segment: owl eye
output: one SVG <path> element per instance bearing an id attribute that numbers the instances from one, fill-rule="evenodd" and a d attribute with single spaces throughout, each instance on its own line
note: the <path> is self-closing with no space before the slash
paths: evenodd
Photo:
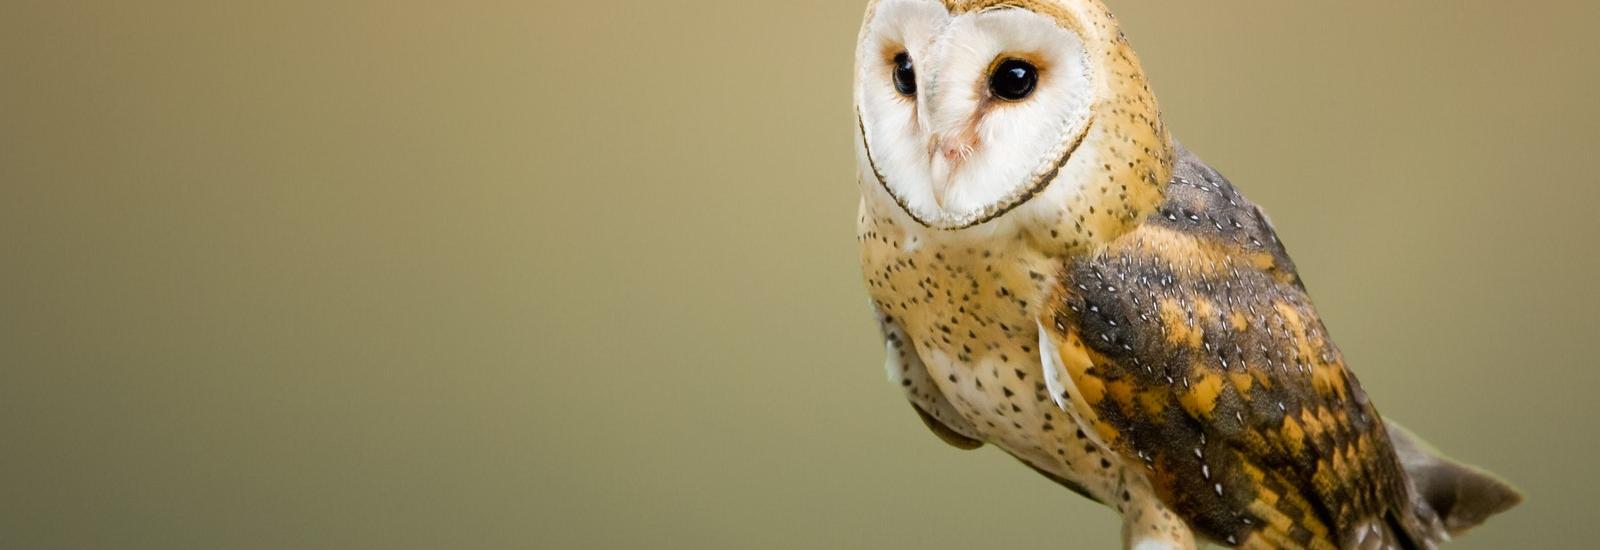
<path id="1" fill-rule="evenodd" d="M 895 86 L 898 92 L 906 96 L 913 96 L 916 92 L 915 72 L 912 61 L 908 53 L 902 52 L 896 55 L 893 60 L 893 78 Z"/>
<path id="2" fill-rule="evenodd" d="M 1000 63 L 991 76 L 990 87 L 992 93 L 1005 100 L 1018 101 L 1026 98 L 1035 90 L 1038 79 L 1038 71 L 1035 66 L 1025 61 L 1014 59 L 1009 59 Z"/>

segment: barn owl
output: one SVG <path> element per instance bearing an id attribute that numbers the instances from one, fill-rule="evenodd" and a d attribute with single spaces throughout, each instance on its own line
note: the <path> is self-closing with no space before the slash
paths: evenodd
<path id="1" fill-rule="evenodd" d="M 1245 548 L 1433 548 L 1521 500 L 1515 489 L 1479 470 L 1450 461 L 1378 413 L 1326 332 L 1293 265 L 1264 213 L 1223 177 L 1170 137 L 1141 67 L 1113 17 L 1099 0 L 873 0 L 868 5 L 857 48 L 854 96 L 860 203 L 858 238 L 867 286 L 886 341 L 888 374 L 932 432 L 956 448 L 999 447 L 1046 477 L 1120 513 L 1126 548 L 1187 549 L 1206 544 Z"/>

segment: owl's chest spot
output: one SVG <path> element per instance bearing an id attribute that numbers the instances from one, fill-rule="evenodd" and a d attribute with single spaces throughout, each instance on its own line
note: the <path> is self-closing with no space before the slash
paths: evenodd
<path id="1" fill-rule="evenodd" d="M 983 378 L 968 372 L 983 366 L 996 373 L 1003 367 L 1015 369 L 1034 365 L 1037 345 L 1036 320 L 1042 295 L 1054 276 L 1045 259 L 1014 246 L 996 250 L 971 247 L 927 246 L 909 250 L 884 250 L 868 255 L 868 285 L 879 310 L 896 319 L 907 331 L 919 353 L 927 357 L 938 356 L 946 368 L 942 378 L 969 378 L 975 382 Z M 1009 387 L 1004 380 L 988 381 L 993 387 Z"/>

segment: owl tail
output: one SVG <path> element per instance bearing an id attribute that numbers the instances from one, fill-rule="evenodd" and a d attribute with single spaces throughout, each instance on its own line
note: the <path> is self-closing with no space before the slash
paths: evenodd
<path id="1" fill-rule="evenodd" d="M 1410 482 L 1414 509 L 1418 520 L 1432 525 L 1453 537 L 1481 524 L 1491 516 L 1507 510 L 1521 502 L 1522 495 L 1509 484 L 1482 470 L 1448 459 L 1427 443 L 1392 421 L 1385 421 L 1390 439 Z"/>

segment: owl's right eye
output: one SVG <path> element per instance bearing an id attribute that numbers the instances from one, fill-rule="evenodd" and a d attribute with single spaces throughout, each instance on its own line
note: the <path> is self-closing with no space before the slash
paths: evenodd
<path id="1" fill-rule="evenodd" d="M 900 52 L 893 59 L 893 78 L 896 89 L 901 94 L 909 97 L 916 94 L 916 88 L 915 73 L 912 61 L 908 53 Z"/>

